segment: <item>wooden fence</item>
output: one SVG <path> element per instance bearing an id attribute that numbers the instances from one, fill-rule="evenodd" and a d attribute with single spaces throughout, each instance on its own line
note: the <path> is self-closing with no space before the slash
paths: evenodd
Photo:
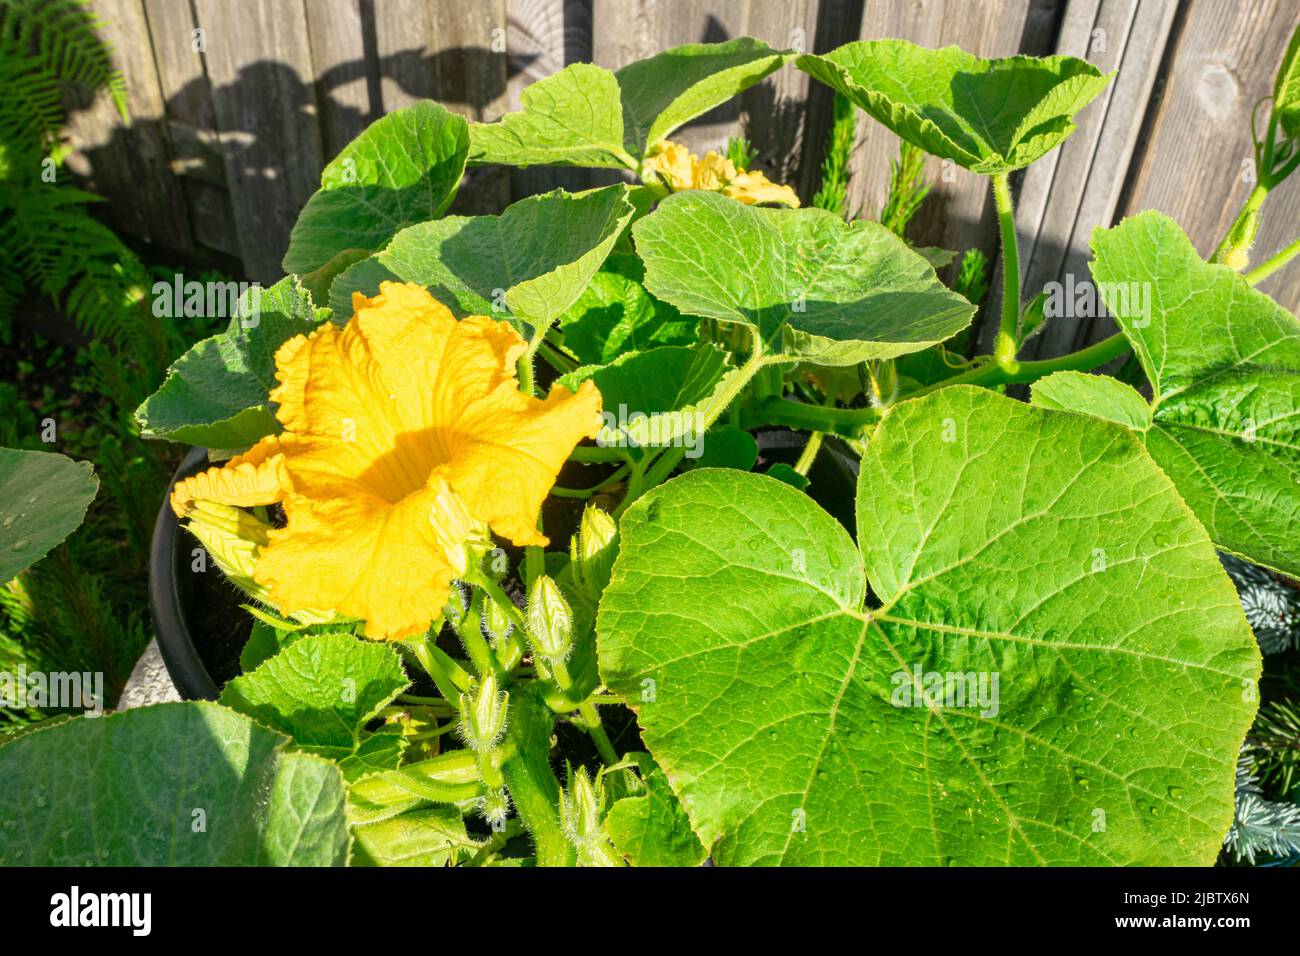
<path id="1" fill-rule="evenodd" d="M 1083 276 L 1090 231 L 1140 209 L 1157 208 L 1176 218 L 1208 256 L 1250 191 L 1250 108 L 1271 90 L 1273 72 L 1300 14 L 1298 0 L 584 0 L 94 0 L 129 86 L 132 125 L 124 128 L 105 99 L 86 104 L 72 115 L 73 169 L 107 199 L 115 227 L 180 254 L 226 253 L 239 259 L 250 278 L 274 280 L 296 214 L 314 190 L 323 164 L 374 118 L 428 96 L 478 121 L 518 108 L 521 88 L 571 62 L 590 61 L 613 69 L 676 44 L 754 35 L 775 46 L 824 52 L 850 40 L 895 36 L 932 46 L 955 43 L 981 56 L 1063 53 L 1087 58 L 1116 77 L 1106 92 L 1081 115 L 1080 128 L 1064 147 L 1028 169 L 1019 185 L 1018 223 L 1030 292 L 1067 273 Z M 679 136 L 698 150 L 719 145 L 742 129 L 756 145 L 769 172 L 809 197 L 815 190 L 830 119 L 831 93 L 791 66 L 692 124 Z M 934 192 L 914 224 L 912 239 L 949 248 L 997 250 L 987 181 L 964 170 L 931 162 L 926 171 Z M 496 212 L 511 200 L 557 184 L 579 189 L 593 181 L 587 170 L 473 170 L 457 201 L 457 211 Z M 851 202 L 869 216 L 878 210 L 897 140 L 886 129 L 860 114 L 850 187 Z M 1268 254 L 1300 232 L 1300 182 L 1288 182 L 1269 199 L 1257 249 Z M 1040 355 L 1064 352 L 1109 333 L 1110 328 L 1058 321 L 1037 344 Z M 1300 306 L 1300 268 L 1277 273 L 1261 285 L 1292 310 Z"/>

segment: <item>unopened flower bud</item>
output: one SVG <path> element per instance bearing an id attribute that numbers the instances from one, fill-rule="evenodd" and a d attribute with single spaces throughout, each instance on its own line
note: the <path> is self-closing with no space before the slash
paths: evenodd
<path id="1" fill-rule="evenodd" d="M 461 733 L 467 744 L 479 751 L 488 751 L 498 742 L 505 728 L 509 693 L 499 691 L 495 675 L 486 674 L 472 693 L 461 694 L 460 702 Z"/>
<path id="2" fill-rule="evenodd" d="M 267 603 L 267 591 L 254 581 L 254 567 L 261 548 L 268 543 L 270 526 L 252 514 L 239 508 L 204 500 L 194 501 L 188 516 L 187 529 L 198 538 L 215 563 L 235 585 L 258 601 Z"/>
<path id="3" fill-rule="evenodd" d="M 578 532 L 571 540 L 570 553 L 574 576 L 580 586 L 594 597 L 598 597 L 608 584 L 618 548 L 618 530 L 614 519 L 603 509 L 589 504 L 584 511 Z"/>
<path id="4" fill-rule="evenodd" d="M 528 598 L 527 618 L 530 641 L 535 652 L 546 661 L 565 661 L 572 649 L 573 614 L 570 607 L 555 581 L 547 575 L 540 575 L 533 581 Z"/>
<path id="5" fill-rule="evenodd" d="M 603 824 L 603 789 L 598 783 L 594 786 L 584 767 L 570 771 L 568 789 L 561 794 L 561 823 L 566 836 L 576 849 L 579 866 L 616 867 L 624 864 L 609 839 Z"/>
<path id="6" fill-rule="evenodd" d="M 495 600 L 489 596 L 484 598 L 481 617 L 482 628 L 485 636 L 492 642 L 494 646 L 498 646 L 510 635 L 513 624 L 506 610 Z"/>

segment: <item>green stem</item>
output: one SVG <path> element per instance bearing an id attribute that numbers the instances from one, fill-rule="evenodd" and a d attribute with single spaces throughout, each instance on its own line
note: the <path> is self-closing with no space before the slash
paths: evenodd
<path id="1" fill-rule="evenodd" d="M 583 720 L 585 728 L 592 739 L 604 763 L 608 766 L 615 766 L 619 761 L 619 757 L 603 727 L 601 719 L 594 705 L 589 700 L 579 706 L 579 713 Z"/>
<path id="2" fill-rule="evenodd" d="M 476 596 L 456 631 L 466 651 L 470 661 L 481 677 L 491 673 L 501 678 L 503 672 L 503 668 L 484 638 L 480 626 L 482 612 L 481 607 L 481 597 Z M 473 583 L 479 583 L 476 578 Z"/>
<path id="3" fill-rule="evenodd" d="M 553 368 L 562 373 L 572 372 L 578 367 L 578 363 L 571 359 L 549 342 L 543 341 L 539 346 L 538 352 Z"/>
<path id="4" fill-rule="evenodd" d="M 550 763 L 550 740 L 554 725 L 554 715 L 540 698 L 541 690 L 534 685 L 511 693 L 505 746 L 509 755 L 501 767 L 514 805 L 533 841 L 538 866 L 573 866 L 575 861 L 574 849 L 565 836 L 559 818 L 560 788 Z"/>
<path id="5" fill-rule="evenodd" d="M 794 466 L 794 470 L 799 474 L 806 477 L 821 447 L 825 433 L 821 431 L 813 431 L 810 436 L 799 458 Z"/>
<path id="6" fill-rule="evenodd" d="M 627 457 L 622 449 L 614 447 L 590 446 L 577 446 L 571 451 L 569 459 L 581 463 L 604 463 L 625 461 Z"/>
<path id="7" fill-rule="evenodd" d="M 825 407 L 782 398 L 770 397 L 760 405 L 743 410 L 741 420 L 742 428 L 751 429 L 764 425 L 777 425 L 804 430 L 826 432 L 849 437 L 859 436 L 863 429 L 879 420 L 883 409 L 877 407 L 847 408 Z"/>
<path id="8" fill-rule="evenodd" d="M 591 487 L 584 489 L 570 489 L 557 486 L 552 487 L 550 494 L 563 498 L 586 499 L 592 497 L 611 485 L 620 481 L 630 472 L 630 466 L 625 464 L 609 476 Z"/>
<path id="9" fill-rule="evenodd" d="M 1258 230 L 1260 209 L 1269 192 L 1270 187 L 1262 178 L 1252 190 L 1210 261 L 1215 263 L 1226 264 L 1238 271 L 1245 267 L 1248 261 L 1248 254 Z"/>
<path id="10" fill-rule="evenodd" d="M 1131 348 L 1123 333 L 1116 334 L 1080 351 L 1053 359 L 1017 363 L 1015 371 L 1009 371 L 994 362 L 987 362 L 973 369 L 910 393 L 904 398 L 914 398 L 951 385 L 975 385 L 989 387 L 1004 384 L 1032 382 L 1055 372 L 1068 370 L 1087 371 L 1098 367 L 1126 353 Z"/>
<path id="11" fill-rule="evenodd" d="M 459 700 L 460 693 L 468 690 L 470 686 L 469 675 L 436 646 L 426 634 L 419 637 L 408 639 L 406 644 L 420 665 L 428 674 L 443 697 L 449 701 Z"/>
<path id="12" fill-rule="evenodd" d="M 1245 273 L 1244 277 L 1249 284 L 1255 285 L 1275 272 L 1300 253 L 1300 237 L 1297 238 L 1263 263 Z"/>
<path id="13" fill-rule="evenodd" d="M 1018 247 L 1012 198 L 1009 183 L 1009 174 L 1003 173 L 991 177 L 1001 239 L 1004 287 L 1000 328 L 995 344 L 994 352 L 995 360 L 1002 369 L 1010 373 L 1015 371 L 1015 358 L 1018 347 L 1016 340 L 1020 314 L 1020 277 Z"/>

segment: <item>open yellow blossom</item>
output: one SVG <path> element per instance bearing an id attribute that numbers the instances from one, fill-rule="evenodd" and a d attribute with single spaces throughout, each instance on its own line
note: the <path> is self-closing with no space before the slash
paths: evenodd
<path id="1" fill-rule="evenodd" d="M 556 385 L 544 401 L 519 392 L 514 365 L 527 346 L 509 324 L 478 315 L 458 321 L 420 285 L 384 282 L 375 298 L 354 294 L 354 316 L 343 328 L 330 323 L 284 343 L 275 356 L 279 385 L 269 394 L 284 430 L 224 464 L 176 484 L 171 507 L 182 517 L 203 500 L 240 507 L 281 502 L 287 521 L 256 554 L 253 577 L 283 614 L 324 609 L 364 620 L 370 637 L 398 639 L 422 633 L 447 604 L 450 584 L 487 545 L 489 529 L 521 546 L 548 543 L 537 530 L 539 508 L 575 444 L 599 431 L 601 399 L 593 384 L 585 381 L 576 394 Z"/>
<path id="2" fill-rule="evenodd" d="M 663 141 L 647 156 L 642 165 L 642 179 L 648 182 L 657 181 L 673 192 L 692 189 L 720 192 L 745 204 L 775 204 L 798 208 L 801 203 L 792 188 L 786 185 L 773 183 L 761 172 L 740 170 L 728 159 L 714 151 L 709 151 L 702 160 L 679 144 Z"/>

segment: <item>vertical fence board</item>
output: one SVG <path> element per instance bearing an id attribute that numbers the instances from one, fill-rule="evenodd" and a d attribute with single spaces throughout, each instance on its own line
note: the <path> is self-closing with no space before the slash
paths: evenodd
<path id="1" fill-rule="evenodd" d="M 1211 254 L 1253 187 L 1244 174 L 1253 151 L 1248 120 L 1254 103 L 1271 92 L 1273 76 L 1298 17 L 1295 0 L 1261 0 L 1248 8 L 1228 0 L 1208 0 L 1190 7 L 1175 45 L 1158 112 L 1132 172 L 1132 189 L 1122 211 L 1125 215 L 1152 207 L 1178 220 L 1203 257 Z M 1294 176 L 1271 194 L 1263 209 L 1262 226 L 1251 262 L 1261 262 L 1300 230 L 1300 183 Z M 1300 304 L 1300 268 L 1293 267 L 1279 271 L 1259 286 L 1292 311 Z M 1107 319 L 1097 321 L 1087 333 L 1092 340 L 1107 335 L 1114 325 Z"/>
<path id="2" fill-rule="evenodd" d="M 373 58 L 367 58 L 366 43 L 367 25 L 363 17 L 362 0 L 306 0 L 305 5 L 316 101 L 318 105 L 323 154 L 326 161 L 332 159 L 342 148 L 383 113 L 382 103 L 372 100 L 372 92 L 377 93 L 377 75 Z"/>
<path id="3" fill-rule="evenodd" d="M 1107 89 L 1078 116 L 1078 130 L 1062 146 L 1028 168 L 1018 193 L 1017 228 L 1021 243 L 1022 295 L 1027 299 L 1068 273 L 1080 280 L 1086 278 L 1092 229 L 1112 223 L 1141 127 L 1176 11 L 1174 0 L 1071 0 L 1055 52 L 1088 59 L 1105 72 L 1117 71 Z M 1083 331 L 1076 317 L 1054 316 L 1025 355 L 1050 356 L 1072 351 Z"/>
<path id="4" fill-rule="evenodd" d="M 318 185 L 323 161 L 304 8 L 300 2 L 268 2 L 264 0 L 196 0 L 198 23 L 205 32 L 205 62 L 224 160 L 241 254 L 247 274 L 258 281 L 271 282 L 283 275 L 280 263 L 296 215 Z"/>
<path id="5" fill-rule="evenodd" d="M 148 25 L 140 0 L 100 0 L 95 12 L 107 21 L 99 33 L 113 49 L 113 63 L 127 78 L 127 99 L 132 125 L 127 128 L 107 94 L 98 94 L 89 104 L 69 111 L 67 130 L 75 152 L 68 167 L 108 200 L 109 219 L 119 231 L 185 251 L 192 246 L 190 222 L 181 190 L 170 170 L 166 132 L 157 119 L 163 114 L 163 98 L 153 58 Z"/>

